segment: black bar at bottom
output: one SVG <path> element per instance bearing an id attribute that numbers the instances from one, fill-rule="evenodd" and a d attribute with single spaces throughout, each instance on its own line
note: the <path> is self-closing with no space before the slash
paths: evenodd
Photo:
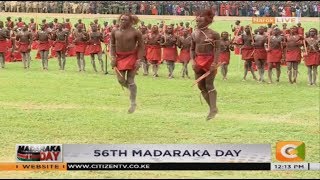
<path id="1" fill-rule="evenodd" d="M 131 170 L 142 170 L 146 171 L 153 170 L 200 170 L 198 171 L 207 170 L 263 170 L 271 170 L 271 163 L 67 163 L 67 170 Z"/>

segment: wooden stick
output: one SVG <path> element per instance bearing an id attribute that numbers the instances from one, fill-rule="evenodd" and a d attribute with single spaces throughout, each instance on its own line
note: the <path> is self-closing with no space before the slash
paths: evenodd
<path id="1" fill-rule="evenodd" d="M 305 55 L 308 56 L 307 48 L 305 39 L 304 37 L 303 44 L 304 42 Z"/>
<path id="2" fill-rule="evenodd" d="M 268 35 L 268 44 L 267 47 L 269 51 L 270 49 L 270 41 L 271 37 L 269 33 Z"/>
<path id="3" fill-rule="evenodd" d="M 123 78 L 122 74 L 120 72 L 117 67 L 114 67 L 114 68 L 116 72 L 117 73 Z"/>
<path id="4" fill-rule="evenodd" d="M 197 84 L 202 80 L 211 74 L 211 71 L 210 70 L 208 71 L 196 80 L 195 81 L 191 87 L 192 87 L 196 84 Z M 216 67 L 216 69 L 221 65 L 220 61 L 215 67 Z"/>
<path id="5" fill-rule="evenodd" d="M 238 36 L 238 34 L 241 28 L 241 25 L 240 28 L 238 28 L 235 36 Z"/>
<path id="6" fill-rule="evenodd" d="M 249 25 L 250 29 L 249 27 L 251 38 L 253 44 L 254 42 L 254 40 L 252 32 L 252 27 L 250 26 Z"/>
<path id="7" fill-rule="evenodd" d="M 208 75 L 212 72 L 208 71 L 196 80 L 195 81 L 191 87 L 192 87 L 196 84 L 197 84 L 202 80 L 208 76 Z"/>
<path id="8" fill-rule="evenodd" d="M 108 72 L 107 69 L 109 68 L 107 68 L 108 66 L 107 61 L 108 63 L 108 54 L 107 49 L 108 51 L 107 46 L 106 44 L 105 51 L 105 59 L 106 57 L 105 64 L 105 74 L 109 73 Z"/>
<path id="9" fill-rule="evenodd" d="M 251 38 L 253 44 L 254 42 L 254 40 L 252 32 L 252 27 L 250 25 L 249 27 Z M 253 46 L 254 49 L 251 55 L 250 56 L 250 57 L 253 56 L 254 52 L 255 52 L 255 48 Z"/>
<path id="10" fill-rule="evenodd" d="M 122 74 L 120 72 L 117 67 L 114 67 L 114 68 L 116 72 L 117 73 L 123 78 Z M 123 85 L 120 84 L 122 88 L 123 92 L 124 90 L 124 89 Z"/>

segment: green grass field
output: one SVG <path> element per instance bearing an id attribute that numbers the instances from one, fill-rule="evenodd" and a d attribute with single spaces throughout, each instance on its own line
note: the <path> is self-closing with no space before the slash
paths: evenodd
<path id="1" fill-rule="evenodd" d="M 218 73 L 215 83 L 218 93 L 218 103 L 219 113 L 214 120 L 205 121 L 208 109 L 206 104 L 201 105 L 199 98 L 200 91 L 195 87 L 191 87 L 194 79 L 184 79 L 180 77 L 182 65 L 177 65 L 175 71 L 175 79 L 168 80 L 166 66 L 162 65 L 160 71 L 160 77 L 156 79 L 150 76 L 141 76 L 142 72 L 135 78 L 138 88 L 137 109 L 134 114 L 128 116 L 127 111 L 129 104 L 129 91 L 123 91 L 118 83 L 114 74 L 108 75 L 94 72 L 88 56 L 86 59 L 86 73 L 77 72 L 76 58 L 68 58 L 65 72 L 59 71 L 56 59 L 49 60 L 49 72 L 41 71 L 41 62 L 37 60 L 31 61 L 31 70 L 24 70 L 21 62 L 11 63 L 6 63 L 6 69 L 0 69 L 0 130 L 1 138 L 0 161 L 7 162 L 15 162 L 15 144 L 39 144 L 51 143 L 72 144 L 226 144 L 271 144 L 273 153 L 272 160 L 276 162 L 274 153 L 276 141 L 303 141 L 306 145 L 306 162 L 320 162 L 319 87 L 307 85 L 307 74 L 305 65 L 301 63 L 299 67 L 298 84 L 288 84 L 285 67 L 282 68 L 280 83 L 269 84 L 265 83 L 260 84 L 254 81 L 249 73 L 247 82 L 241 82 L 243 71 L 243 63 L 238 56 L 232 56 L 227 81 L 222 81 L 222 75 Z M 103 172 L 90 171 L 86 172 L 0 172 L 0 178 L 151 178 L 303 178 L 319 178 L 320 173 L 316 171 L 286 171 L 278 172 L 246 171 L 242 172 L 230 171 L 225 172 L 221 171 L 120 171 Z M 234 21 L 214 22 L 212 27 L 220 32 L 230 30 L 230 26 Z M 306 29 L 316 26 L 314 22 L 302 22 Z M 152 21 L 146 19 L 146 24 Z M 35 51 L 31 57 L 35 58 Z M 242 22 L 243 25 L 250 22 Z"/>

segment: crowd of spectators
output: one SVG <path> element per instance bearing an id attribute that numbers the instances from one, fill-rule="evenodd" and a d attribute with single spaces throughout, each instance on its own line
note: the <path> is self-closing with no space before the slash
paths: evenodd
<path id="1" fill-rule="evenodd" d="M 200 10 L 209 8 L 216 9 L 216 16 L 258 16 L 263 17 L 263 16 L 308 17 L 319 17 L 320 5 L 319 1 L 0 1 L 0 10 L 7 12 L 25 12 L 62 13 L 74 13 L 97 14 L 120 14 L 125 12 L 129 12 L 134 14 L 151 15 L 193 15 Z"/>

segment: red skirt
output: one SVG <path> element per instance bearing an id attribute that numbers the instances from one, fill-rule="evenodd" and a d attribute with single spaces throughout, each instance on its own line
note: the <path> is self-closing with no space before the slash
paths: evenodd
<path id="1" fill-rule="evenodd" d="M 319 57 L 320 52 L 319 54 L 319 52 L 309 52 L 307 56 L 303 59 L 305 59 L 305 65 L 309 66 L 318 65 L 319 65 L 319 60 L 320 62 Z"/>
<path id="2" fill-rule="evenodd" d="M 163 55 L 162 53 L 163 60 L 172 61 L 174 61 L 174 63 L 177 59 L 177 50 L 176 46 L 172 46 L 174 47 L 169 47 L 163 48 Z"/>
<path id="3" fill-rule="evenodd" d="M 214 54 L 208 53 L 197 53 L 196 56 L 195 61 L 196 69 L 200 69 L 205 71 L 209 71 L 210 70 L 210 66 L 211 66 L 214 60 Z"/>
<path id="4" fill-rule="evenodd" d="M 190 49 L 182 49 L 180 52 L 179 58 L 179 62 L 184 63 L 185 62 L 189 62 L 191 58 L 190 55 Z"/>
<path id="5" fill-rule="evenodd" d="M 267 53 L 265 49 L 263 48 L 257 48 L 259 49 L 255 49 L 253 56 L 254 54 L 254 60 L 266 60 L 267 58 Z"/>
<path id="6" fill-rule="evenodd" d="M 252 64 L 251 68 L 252 67 L 254 71 L 257 71 L 257 66 L 253 60 Z M 250 69 L 247 70 L 250 71 Z"/>
<path id="7" fill-rule="evenodd" d="M 110 52 L 111 46 L 110 48 L 110 44 L 106 44 L 106 51 L 109 52 Z"/>
<path id="8" fill-rule="evenodd" d="M 37 41 L 33 41 L 31 45 L 31 49 L 33 50 L 37 50 L 38 48 L 38 42 Z"/>
<path id="9" fill-rule="evenodd" d="M 87 46 L 85 42 L 77 42 L 75 45 L 75 52 L 78 53 L 85 53 L 86 49 L 86 45 Z"/>
<path id="10" fill-rule="evenodd" d="M 84 54 L 85 56 L 89 56 L 90 54 L 90 52 L 87 44 Z"/>
<path id="11" fill-rule="evenodd" d="M 236 46 L 234 48 L 235 55 L 240 55 L 240 48 Z"/>
<path id="12" fill-rule="evenodd" d="M 52 47 L 51 50 L 49 58 L 57 57 L 56 52 L 54 47 Z"/>
<path id="13" fill-rule="evenodd" d="M 19 42 L 18 45 L 18 51 L 21 53 L 30 52 L 30 50 L 29 47 L 28 49 L 29 45 L 30 44 L 26 43 Z"/>
<path id="14" fill-rule="evenodd" d="M 9 50 L 5 52 L 5 62 L 12 62 L 14 60 L 13 53 L 12 54 L 11 50 Z"/>
<path id="15" fill-rule="evenodd" d="M 12 48 L 12 42 L 13 41 L 9 40 L 7 42 L 7 46 L 8 50 L 10 48 Z"/>
<path id="16" fill-rule="evenodd" d="M 22 61 L 22 56 L 20 52 L 15 51 L 14 53 L 13 51 L 13 57 L 15 61 Z"/>
<path id="17" fill-rule="evenodd" d="M 8 46 L 8 42 L 5 40 L 1 40 L 0 43 L 0 53 L 4 53 L 7 52 Z"/>
<path id="18" fill-rule="evenodd" d="M 54 49 L 57 53 L 57 51 L 61 51 L 65 52 L 66 50 L 66 42 L 56 41 L 54 44 Z"/>
<path id="19" fill-rule="evenodd" d="M 117 66 L 118 70 L 130 70 L 135 69 L 135 65 L 137 61 L 137 52 L 135 49 L 134 51 L 126 52 L 116 52 L 117 58 L 116 56 Z"/>
<path id="20" fill-rule="evenodd" d="M 301 61 L 301 50 L 299 49 L 295 49 L 291 50 L 287 50 L 286 57 L 286 62 L 296 62 Z"/>
<path id="21" fill-rule="evenodd" d="M 104 42 L 105 44 L 109 44 L 110 40 L 110 36 L 109 38 L 108 36 L 104 38 Z"/>
<path id="22" fill-rule="evenodd" d="M 38 49 L 35 59 L 41 59 L 40 52 Z"/>
<path id="23" fill-rule="evenodd" d="M 228 65 L 230 61 L 230 52 L 228 51 L 224 52 L 220 52 L 219 57 L 219 62 L 221 62 L 223 64 L 227 64 Z"/>
<path id="24" fill-rule="evenodd" d="M 147 45 L 146 48 L 147 49 L 146 52 L 146 57 L 148 61 L 157 61 L 158 64 L 161 60 L 161 48 L 162 47 L 158 46 Z"/>
<path id="25" fill-rule="evenodd" d="M 248 49 L 246 48 L 242 48 L 241 50 L 242 60 L 252 60 L 250 61 L 254 60 L 253 53 L 254 53 L 254 49 L 252 48 Z"/>
<path id="26" fill-rule="evenodd" d="M 75 45 L 73 44 L 71 44 L 67 49 L 66 55 L 69 57 L 71 57 L 76 56 Z"/>
<path id="27" fill-rule="evenodd" d="M 89 52 L 89 54 L 97 54 L 102 52 L 101 44 L 97 44 L 93 45 L 95 44 L 91 44 L 87 46 L 89 47 L 87 48 Z"/>
<path id="28" fill-rule="evenodd" d="M 282 50 L 280 49 L 272 49 L 268 52 L 267 53 L 267 62 L 270 63 L 274 63 L 281 62 L 282 56 Z"/>
<path id="29" fill-rule="evenodd" d="M 49 42 L 39 42 L 38 49 L 40 51 L 49 51 L 49 50 L 51 46 Z"/>

